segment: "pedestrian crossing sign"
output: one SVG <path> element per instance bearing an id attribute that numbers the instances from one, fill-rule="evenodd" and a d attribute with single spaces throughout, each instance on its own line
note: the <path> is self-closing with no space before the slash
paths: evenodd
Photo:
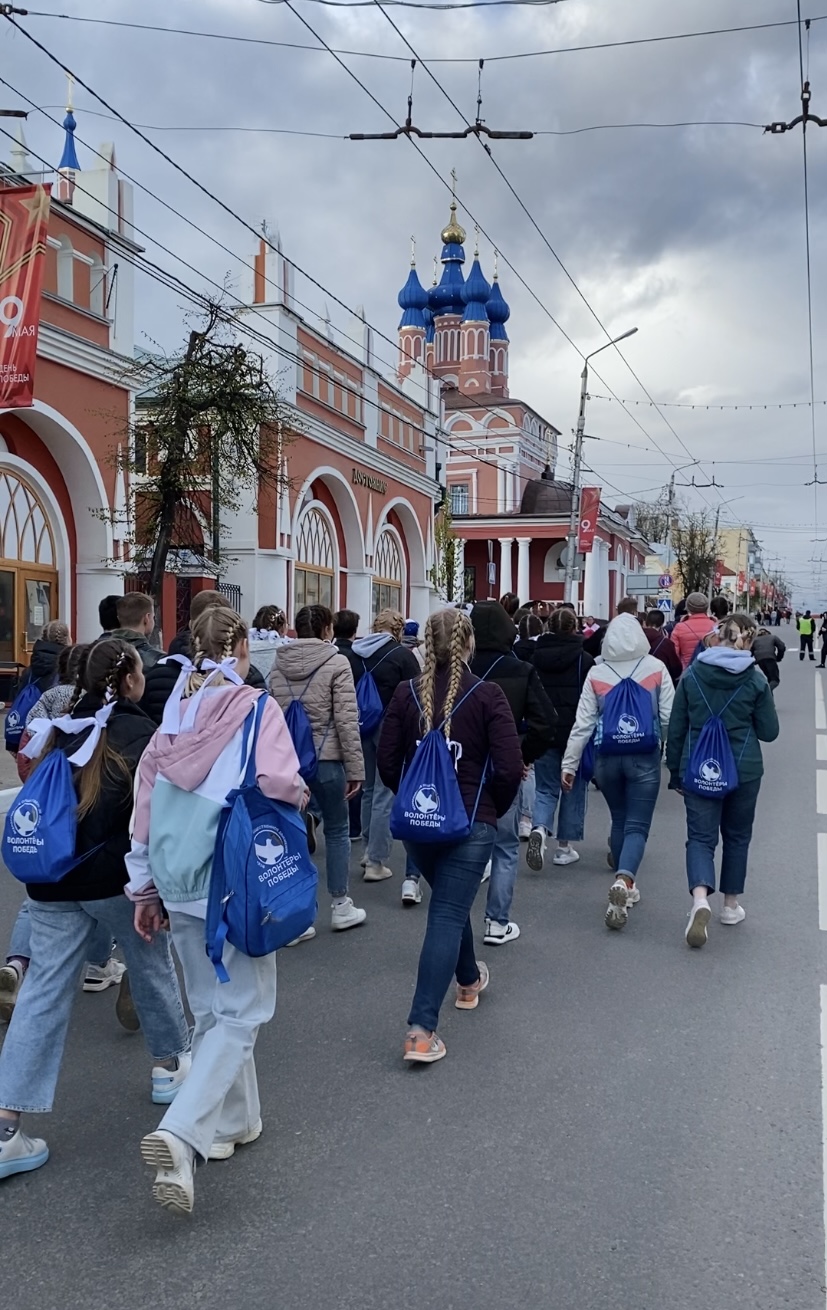
<path id="1" fill-rule="evenodd" d="M 657 601 L 657 606 L 658 610 L 668 613 L 671 613 L 673 607 L 672 600 L 668 597 L 659 597 Z"/>

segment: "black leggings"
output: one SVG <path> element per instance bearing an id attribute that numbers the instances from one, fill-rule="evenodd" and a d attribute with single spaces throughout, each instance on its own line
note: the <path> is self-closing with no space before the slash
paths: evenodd
<path id="1" fill-rule="evenodd" d="M 813 635 L 800 634 L 800 660 L 804 661 L 805 655 L 805 651 L 809 652 L 810 661 L 814 660 L 813 639 Z"/>

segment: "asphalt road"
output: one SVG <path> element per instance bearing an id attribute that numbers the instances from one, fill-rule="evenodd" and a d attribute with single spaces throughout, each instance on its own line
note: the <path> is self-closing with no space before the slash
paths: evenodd
<path id="1" fill-rule="evenodd" d="M 684 946 L 683 803 L 663 790 L 640 882 L 643 897 L 622 934 L 604 929 L 606 810 L 593 792 L 580 864 L 537 876 L 522 868 L 514 910 L 524 935 L 507 949 L 487 948 L 492 984 L 474 1013 L 442 1012 L 448 1059 L 427 1069 L 403 1066 L 400 1049 L 424 920 L 424 906 L 404 911 L 397 902 L 401 881 L 357 888 L 370 917 L 364 927 L 334 936 L 325 925 L 314 942 L 282 954 L 278 1013 L 257 1046 L 266 1133 L 232 1160 L 198 1170 L 194 1214 L 177 1220 L 153 1204 L 137 1142 L 156 1122 L 142 1042 L 117 1028 L 112 995 L 79 995 L 54 1114 L 28 1126 L 48 1138 L 53 1157 L 43 1170 L 0 1183 L 4 1303 L 15 1310 L 164 1310 L 181 1307 L 310 1310 L 640 1310 L 825 1310 L 825 1262 L 820 993 L 827 969 L 819 923 L 816 831 L 816 754 L 812 666 L 786 660 L 778 699 L 783 737 L 765 752 L 767 770 L 741 928 L 712 927 L 709 946 L 697 953 Z M 0 881 L 0 939 L 5 938 L 20 894 L 6 875 Z"/>

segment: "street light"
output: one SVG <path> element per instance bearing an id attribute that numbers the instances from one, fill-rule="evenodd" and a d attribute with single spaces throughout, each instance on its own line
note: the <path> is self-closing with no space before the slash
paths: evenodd
<path id="1" fill-rule="evenodd" d="M 570 522 L 568 535 L 564 590 L 564 600 L 570 603 L 573 599 L 576 543 L 579 517 L 580 482 L 584 434 L 589 360 L 602 351 L 632 336 L 638 331 L 638 327 L 633 327 L 589 354 L 584 359 L 584 364 L 581 376 L 581 389 L 574 455 Z"/>

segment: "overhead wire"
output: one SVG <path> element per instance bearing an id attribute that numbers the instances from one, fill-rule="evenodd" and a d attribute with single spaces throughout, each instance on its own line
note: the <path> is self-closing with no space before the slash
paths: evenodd
<path id="1" fill-rule="evenodd" d="M 752 24 L 654 36 L 483 56 L 486 63 L 502 62 L 522 59 L 623 48 L 794 26 L 797 20 L 791 19 L 766 23 Z M 323 47 L 302 43 L 281 41 L 270 38 L 245 36 L 235 33 L 221 33 L 112 19 L 95 16 L 28 10 L 28 17 L 53 19 L 122 28 L 205 38 L 215 40 L 316 52 L 323 52 Z M 335 53 L 358 58 L 369 58 L 394 62 L 409 62 L 405 56 L 383 52 L 334 48 Z M 478 63 L 479 56 L 436 56 L 427 58 L 427 63 Z M 826 21 L 827 14 L 812 17 L 811 22 Z M 364 0 L 365 7 L 373 5 L 374 0 Z"/>
<path id="2" fill-rule="evenodd" d="M 814 355 L 813 309 L 811 254 L 809 185 L 807 139 L 807 118 L 805 114 L 802 124 L 805 242 L 807 297 L 809 374 L 811 407 L 811 426 L 814 478 L 813 487 L 815 520 L 817 524 L 819 516 L 818 483 L 818 467 L 815 409 Z M 804 47 L 801 11 L 801 0 L 797 0 L 799 64 L 802 98 L 805 90 Z"/>

